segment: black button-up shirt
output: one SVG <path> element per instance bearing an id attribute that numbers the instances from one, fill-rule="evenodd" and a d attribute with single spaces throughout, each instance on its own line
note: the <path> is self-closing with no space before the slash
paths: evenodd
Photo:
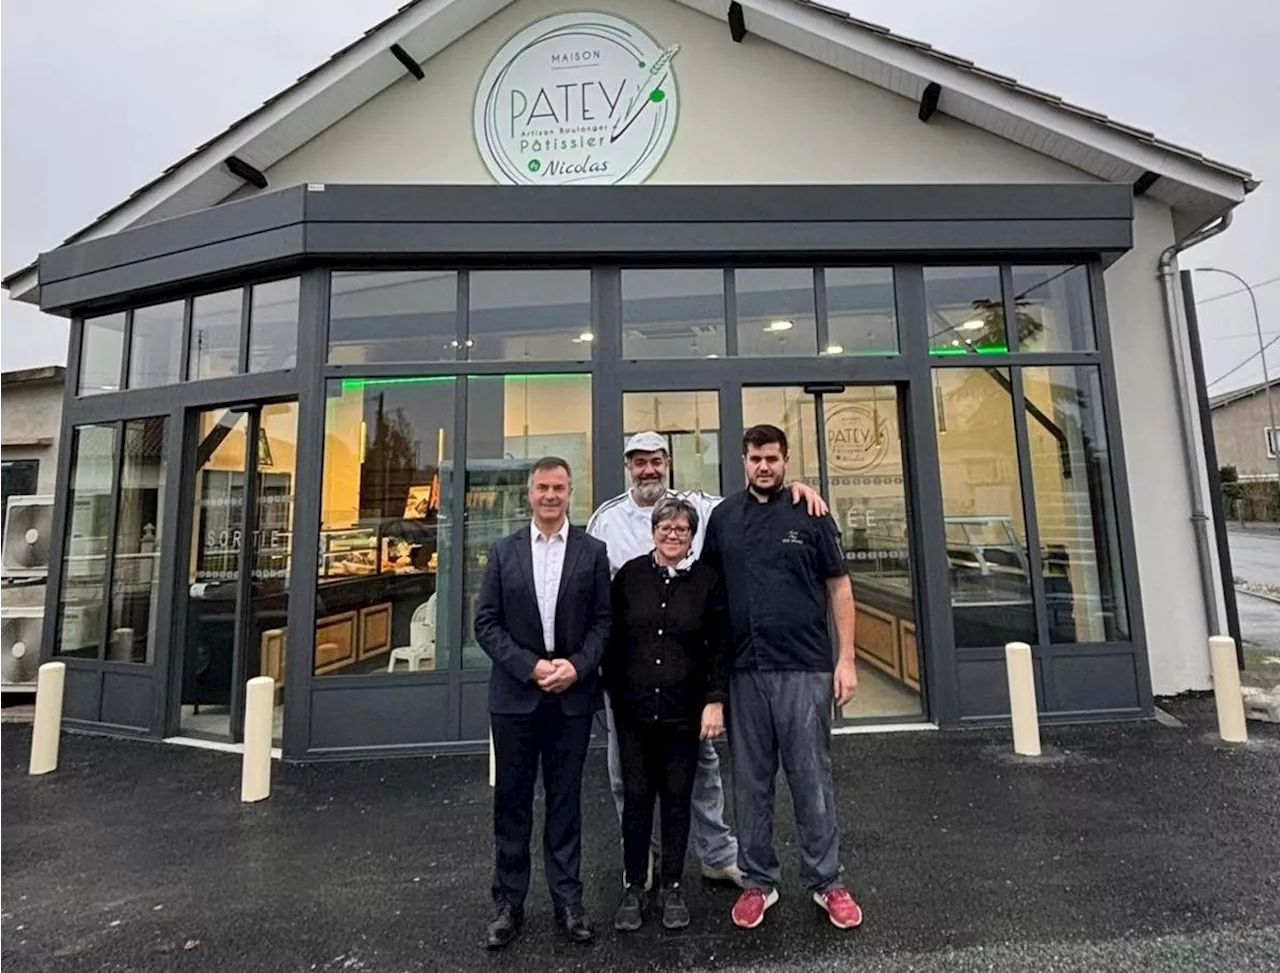
<path id="1" fill-rule="evenodd" d="M 616 719 L 665 724 L 692 731 L 701 725 L 702 708 L 709 702 L 723 702 L 727 695 L 729 657 L 723 590 L 717 573 L 700 561 L 675 572 L 657 564 L 651 552 L 626 563 L 614 578 L 612 590 L 613 625 L 603 661 L 604 676 Z"/>
<path id="2" fill-rule="evenodd" d="M 831 517 L 812 517 L 804 506 L 794 504 L 788 491 L 779 490 L 763 503 L 746 490 L 725 499 L 711 514 L 701 559 L 719 572 L 725 587 L 733 648 L 733 668 L 740 670 L 781 670 L 832 671 L 833 646 L 828 625 L 827 579 L 844 575 L 845 565 L 837 527 Z"/>

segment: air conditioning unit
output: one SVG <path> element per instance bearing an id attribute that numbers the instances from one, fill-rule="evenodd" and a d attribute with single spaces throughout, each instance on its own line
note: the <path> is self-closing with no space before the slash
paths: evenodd
<path id="1" fill-rule="evenodd" d="M 5 575 L 16 577 L 34 577 L 47 575 L 51 555 L 54 497 L 47 495 L 20 495 L 9 498 L 0 560 Z"/>
<path id="2" fill-rule="evenodd" d="M 43 619 L 43 609 L 36 607 L 0 608 L 0 682 L 7 686 L 14 685 L 34 684 L 37 678 L 40 660 Z"/>

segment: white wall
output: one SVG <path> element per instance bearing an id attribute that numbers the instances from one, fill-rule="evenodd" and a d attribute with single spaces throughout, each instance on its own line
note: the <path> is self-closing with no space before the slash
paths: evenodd
<path id="1" fill-rule="evenodd" d="M 682 45 L 676 63 L 682 109 L 672 148 L 650 183 L 950 183 L 1087 182 L 1087 174 L 939 114 L 926 125 L 917 120 L 915 104 L 753 37 L 733 44 L 726 24 L 670 3 L 597 0 L 591 8 L 619 13 L 639 23 L 661 43 Z M 1107 272 L 1125 442 L 1153 682 L 1157 694 L 1208 687 L 1205 622 L 1197 578 L 1169 349 L 1155 273 L 1157 256 L 1174 238 L 1169 208 L 1138 199 L 1135 249 Z M 520 0 L 428 62 L 421 83 L 407 77 L 269 170 L 272 188 L 307 182 L 386 183 L 491 183 L 472 137 L 472 107 L 477 84 L 489 56 L 524 25 L 545 15 L 583 6 L 566 0 Z"/>
<path id="2" fill-rule="evenodd" d="M 1131 501 L 1153 686 L 1156 695 L 1210 688 L 1206 621 L 1199 581 L 1185 458 L 1179 434 L 1179 419 L 1173 368 L 1173 340 L 1163 322 L 1157 264 L 1160 254 L 1175 241 L 1170 208 L 1139 197 L 1135 202 L 1135 247 L 1105 273 Z M 1197 456 L 1203 457 L 1202 444 L 1196 443 Z M 1219 597 L 1219 619 L 1225 618 Z"/>

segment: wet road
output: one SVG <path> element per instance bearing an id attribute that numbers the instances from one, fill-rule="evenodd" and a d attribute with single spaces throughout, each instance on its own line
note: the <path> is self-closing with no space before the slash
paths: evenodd
<path id="1" fill-rule="evenodd" d="M 1229 542 L 1233 575 L 1243 581 L 1280 584 L 1280 530 L 1273 533 L 1230 531 Z"/>

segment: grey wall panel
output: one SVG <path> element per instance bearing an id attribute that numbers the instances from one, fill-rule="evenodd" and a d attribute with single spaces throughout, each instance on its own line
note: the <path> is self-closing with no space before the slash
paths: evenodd
<path id="1" fill-rule="evenodd" d="M 175 218 L 164 220 L 91 241 L 62 247 L 41 256 L 39 260 L 39 278 L 42 285 L 223 241 L 241 238 L 301 222 L 303 218 L 302 192 L 301 188 L 291 188 L 240 202 L 224 204 Z"/>
<path id="2" fill-rule="evenodd" d="M 461 710 L 461 722 L 459 739 L 463 741 L 487 740 L 490 727 L 488 705 L 489 684 L 487 680 L 482 682 L 460 682 Z"/>
<path id="3" fill-rule="evenodd" d="M 72 307 L 91 308 L 94 302 L 107 302 L 121 294 L 132 293 L 138 303 L 166 293 L 176 285 L 204 278 L 218 278 L 259 267 L 280 266 L 297 259 L 303 252 L 304 228 L 300 223 L 251 235 L 181 250 L 83 275 L 41 284 L 41 309 L 57 313 Z"/>
<path id="4" fill-rule="evenodd" d="M 1131 247 L 1132 201 L 1129 185 L 1088 184 L 1075 186 L 1034 185 L 549 187 L 443 186 L 327 186 L 322 192 L 299 187 L 205 210 L 96 240 L 67 246 L 40 258 L 41 306 L 45 311 L 102 310 L 116 303 L 163 299 L 183 284 L 202 287 L 242 270 L 264 274 L 295 267 L 309 256 L 393 260 L 445 260 L 462 255 L 554 259 L 581 254 L 598 262 L 611 256 L 658 259 L 778 254 L 817 255 L 870 253 L 885 256 L 989 257 L 1001 253 L 1047 257 L 1120 252 Z"/>
<path id="5" fill-rule="evenodd" d="M 96 669 L 68 665 L 65 678 L 63 718 L 93 722 L 99 721 L 99 707 L 101 676 Z"/>
<path id="6" fill-rule="evenodd" d="M 1136 709 L 1141 706 L 1135 654 L 1123 651 L 1107 654 L 1086 654 L 1074 655 L 1060 647 L 1046 663 L 1052 667 L 1055 699 L 1053 709 L 1059 711 L 1114 710 Z"/>
<path id="7" fill-rule="evenodd" d="M 1030 185 L 950 185 L 802 186 L 721 186 L 687 185 L 625 187 L 378 186 L 335 185 L 305 196 L 306 217 L 309 222 L 542 222 L 605 223 L 669 221 L 811 221 L 870 220 L 1129 219 L 1132 215 L 1132 189 L 1128 184 Z"/>
<path id="8" fill-rule="evenodd" d="M 775 255 L 793 251 L 806 253 L 807 258 L 868 252 L 897 258 L 930 254 L 953 259 L 965 256 L 990 258 L 993 253 L 1052 256 L 1126 250 L 1133 244 L 1130 220 L 1005 220 L 1001 221 L 791 222 L 507 223 L 331 223 L 308 225 L 307 250 L 309 257 L 406 257 L 419 254 L 440 257 L 533 257 L 553 255 L 584 260 L 635 259 L 642 256 L 713 257 L 720 255 Z"/>
<path id="9" fill-rule="evenodd" d="M 394 686 L 358 687 L 334 689 L 316 688 L 312 692 L 309 749 L 314 750 L 436 743 L 451 740 L 447 724 L 448 684 L 441 682 Z"/>
<path id="10" fill-rule="evenodd" d="M 967 657 L 958 652 L 957 673 L 959 710 L 961 719 L 1009 715 L 1009 706 L 1007 679 L 1003 659 L 987 659 Z"/>
<path id="11" fill-rule="evenodd" d="M 115 725 L 146 729 L 151 723 L 154 707 L 154 682 L 149 668 L 142 667 L 137 675 L 105 670 L 102 675 L 102 691 L 101 722 Z"/>

